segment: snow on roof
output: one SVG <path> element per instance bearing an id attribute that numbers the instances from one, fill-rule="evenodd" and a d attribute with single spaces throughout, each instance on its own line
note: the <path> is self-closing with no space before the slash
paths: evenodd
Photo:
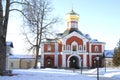
<path id="1" fill-rule="evenodd" d="M 105 50 L 104 54 L 105 58 L 112 58 L 114 54 L 114 50 Z"/>
<path id="2" fill-rule="evenodd" d="M 101 43 L 105 44 L 105 42 L 101 42 L 96 39 L 92 39 L 91 38 L 90 43 Z"/>
<path id="3" fill-rule="evenodd" d="M 33 55 L 10 55 L 9 58 L 12 59 L 22 59 L 20 58 L 28 59 L 35 58 L 35 56 Z"/>
<path id="4" fill-rule="evenodd" d="M 84 34 L 84 35 L 87 39 L 91 40 L 91 38 L 89 34 Z"/>
<path id="5" fill-rule="evenodd" d="M 79 29 L 69 28 L 71 29 L 66 29 L 63 34 L 63 37 L 75 31 L 76 32 L 80 34 L 80 35 L 84 35 L 83 34 Z"/>
<path id="6" fill-rule="evenodd" d="M 97 39 L 94 39 L 90 40 L 90 42 L 98 42 L 98 40 Z"/>

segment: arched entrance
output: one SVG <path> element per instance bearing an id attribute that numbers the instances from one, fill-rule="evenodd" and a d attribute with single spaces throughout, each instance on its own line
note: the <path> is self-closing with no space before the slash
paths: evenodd
<path id="1" fill-rule="evenodd" d="M 67 60 L 67 67 L 70 68 L 80 68 L 81 66 L 81 59 L 80 55 L 76 54 L 73 54 L 69 56 Z"/>
<path id="2" fill-rule="evenodd" d="M 46 68 L 50 68 L 54 67 L 54 60 L 51 56 L 48 56 L 45 58 L 45 62 L 44 63 Z"/>
<path id="3" fill-rule="evenodd" d="M 70 62 L 69 63 L 69 67 L 72 68 L 79 68 L 79 60 L 76 56 L 72 56 L 69 60 Z"/>

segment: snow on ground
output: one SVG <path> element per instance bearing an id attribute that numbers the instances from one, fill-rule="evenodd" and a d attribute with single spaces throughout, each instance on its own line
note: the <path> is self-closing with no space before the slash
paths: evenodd
<path id="1" fill-rule="evenodd" d="M 80 75 L 81 70 L 75 70 L 75 72 L 73 72 L 73 70 L 57 69 L 53 69 L 47 68 L 45 69 L 15 69 L 11 70 L 14 72 L 12 73 L 16 75 L 12 76 L 0 76 L 0 80 L 96 80 L 96 77 L 97 69 L 93 69 L 85 70 L 84 68 L 82 76 L 81 73 Z M 102 77 L 108 77 L 113 79 L 114 80 L 120 80 L 120 69 L 114 68 L 107 68 L 106 72 L 105 73 L 105 68 L 99 68 L 99 76 Z"/>
<path id="2" fill-rule="evenodd" d="M 17 69 L 19 70 L 15 69 L 17 70 L 13 70 L 13 73 L 17 75 L 11 76 L 0 76 L 0 80 L 97 80 L 95 78 L 91 78 L 85 75 L 82 75 L 79 73 L 74 72 L 70 70 L 58 69 L 27 69 L 29 70 L 25 69 L 27 70 L 23 69 Z"/>
<path id="3" fill-rule="evenodd" d="M 108 68 L 104 74 L 105 77 L 110 77 L 115 79 L 115 78 L 120 80 L 120 69 L 114 68 L 109 68 L 109 70 Z"/>
<path id="4" fill-rule="evenodd" d="M 107 77 L 111 78 L 115 80 L 118 79 L 116 80 L 120 80 L 120 68 L 106 68 L 106 70 L 105 72 L 105 68 L 99 68 L 99 76 L 102 77 Z M 83 71 L 83 74 L 85 74 L 89 76 L 94 76 L 95 77 L 97 73 L 97 69 L 90 69 L 92 70 Z"/>

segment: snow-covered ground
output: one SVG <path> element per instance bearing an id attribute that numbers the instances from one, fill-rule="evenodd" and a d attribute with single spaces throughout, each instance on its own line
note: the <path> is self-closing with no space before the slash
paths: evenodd
<path id="1" fill-rule="evenodd" d="M 110 78 L 114 80 L 120 80 L 120 68 L 106 68 L 106 70 L 105 72 L 105 68 L 99 68 L 99 76 L 101 77 L 105 77 Z M 97 69 L 93 69 L 85 71 L 82 73 L 88 75 L 86 76 L 96 77 L 97 71 Z"/>
<path id="2" fill-rule="evenodd" d="M 80 70 L 76 70 L 74 73 L 72 70 L 56 69 L 51 69 L 47 68 L 45 69 L 17 69 L 11 70 L 14 72 L 12 73 L 16 75 L 12 76 L 0 76 L 0 80 L 96 80 L 96 69 L 86 70 L 84 70 L 82 75 L 80 74 Z M 99 71 L 100 76 L 105 77 L 113 78 L 114 80 L 118 79 L 116 80 L 120 80 L 120 69 L 115 69 L 111 68 L 107 69 L 106 73 L 104 68 L 100 68 Z"/>
<path id="3" fill-rule="evenodd" d="M 13 70 L 13 73 L 17 75 L 11 76 L 0 76 L 0 80 L 97 80 L 95 78 L 91 78 L 87 76 L 83 75 L 81 75 L 78 73 L 76 73 L 70 70 L 58 69 L 32 69 L 24 70 L 19 69 L 17 70 Z"/>

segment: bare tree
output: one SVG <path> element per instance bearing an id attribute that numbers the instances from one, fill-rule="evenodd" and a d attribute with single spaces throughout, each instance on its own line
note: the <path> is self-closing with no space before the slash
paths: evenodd
<path id="1" fill-rule="evenodd" d="M 0 75 L 7 75 L 6 72 L 6 41 L 7 29 L 8 25 L 9 15 L 10 11 L 15 10 L 20 11 L 20 10 L 16 8 L 17 9 L 11 9 L 13 8 L 9 7 L 15 3 L 16 5 L 16 3 L 22 5 L 20 4 L 25 4 L 21 2 L 23 1 L 21 0 L 22 1 L 19 0 L 19 3 L 18 0 L 0 0 Z"/>
<path id="2" fill-rule="evenodd" d="M 7 25 L 8 25 L 8 19 L 9 19 L 10 0 L 7 0 L 5 1 L 7 3 L 5 4 L 5 11 L 3 12 L 3 4 L 2 4 L 2 0 L 0 0 L 0 75 L 4 75 L 6 70 L 6 34 L 7 34 Z M 4 13 L 4 14 L 3 14 Z"/>
<path id="3" fill-rule="evenodd" d="M 51 31 L 49 30 L 53 24 L 57 23 L 58 22 L 58 18 L 56 17 L 51 16 L 51 13 L 53 9 L 50 1 L 52 0 L 29 0 L 29 2 L 27 1 L 24 2 L 28 4 L 23 6 L 23 10 L 21 11 L 23 11 L 24 19 L 24 25 L 23 30 L 24 28 L 24 34 L 28 43 L 30 44 L 29 51 L 31 51 L 31 50 L 35 53 L 36 57 L 34 68 L 37 68 L 37 64 L 39 53 L 41 41 L 45 39 L 46 37 L 47 36 L 51 34 Z"/>

